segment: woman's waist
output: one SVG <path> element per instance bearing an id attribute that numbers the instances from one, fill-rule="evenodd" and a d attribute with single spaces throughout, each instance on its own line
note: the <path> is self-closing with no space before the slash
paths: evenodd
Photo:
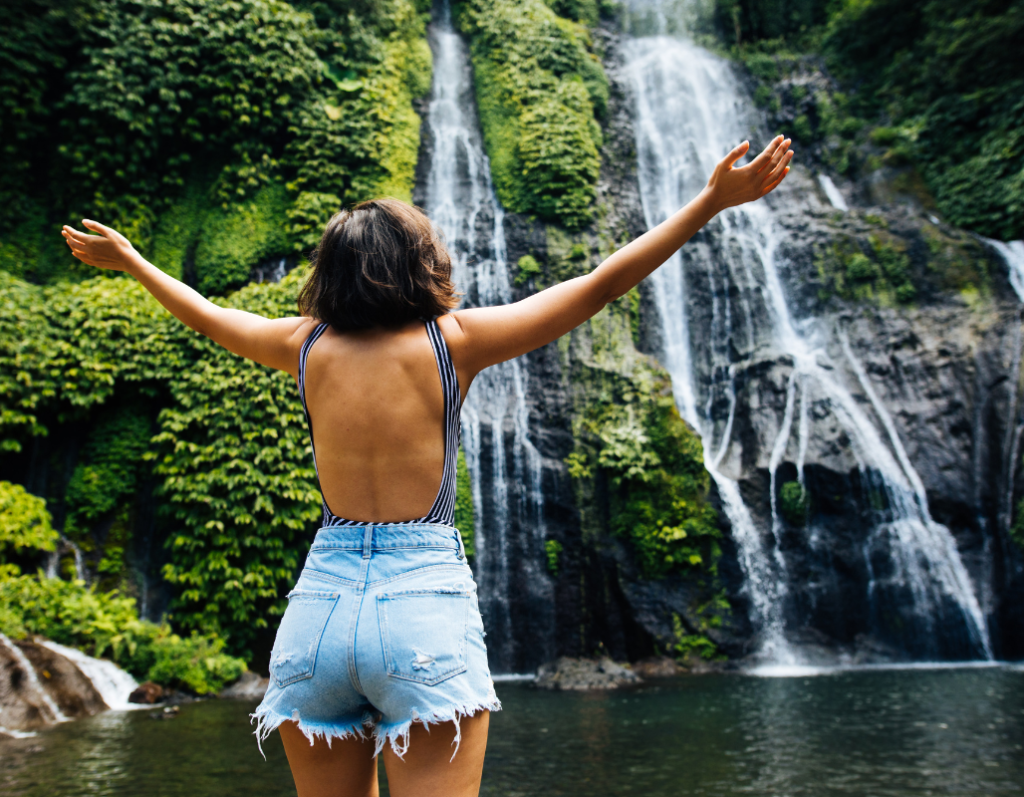
<path id="1" fill-rule="evenodd" d="M 343 551 L 347 550 L 369 553 L 414 548 L 457 550 L 464 558 L 464 550 L 458 529 L 453 526 L 438 523 L 406 522 L 339 526 L 325 526 L 319 529 L 310 550 L 311 552 L 327 550 Z"/>

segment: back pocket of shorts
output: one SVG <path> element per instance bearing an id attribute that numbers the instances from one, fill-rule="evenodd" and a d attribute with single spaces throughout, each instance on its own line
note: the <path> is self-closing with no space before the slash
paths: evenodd
<path id="1" fill-rule="evenodd" d="M 312 677 L 323 632 L 340 594 L 300 590 L 293 590 L 288 597 L 289 603 L 277 633 L 270 661 L 270 672 L 276 684 L 281 687 Z"/>
<path id="2" fill-rule="evenodd" d="M 465 671 L 469 614 L 472 598 L 472 593 L 445 591 L 424 590 L 377 595 L 378 616 L 387 672 L 389 676 L 432 686 Z"/>

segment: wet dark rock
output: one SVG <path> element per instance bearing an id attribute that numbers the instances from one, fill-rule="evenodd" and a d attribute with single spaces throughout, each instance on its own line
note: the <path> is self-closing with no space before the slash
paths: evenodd
<path id="1" fill-rule="evenodd" d="M 687 671 L 674 659 L 667 656 L 655 656 L 639 660 L 631 665 L 632 672 L 645 679 L 675 677 Z"/>
<path id="2" fill-rule="evenodd" d="M 154 704 L 159 702 L 163 699 L 165 690 L 162 686 L 151 681 L 147 681 L 139 685 L 130 695 L 128 699 L 130 703 L 143 704 Z"/>
<path id="3" fill-rule="evenodd" d="M 640 684 L 643 680 L 637 674 L 627 667 L 617 663 L 608 658 L 594 659 L 561 657 L 555 661 L 541 666 L 534 682 L 535 687 L 543 689 L 566 691 L 601 690 L 615 689 L 621 686 Z"/>

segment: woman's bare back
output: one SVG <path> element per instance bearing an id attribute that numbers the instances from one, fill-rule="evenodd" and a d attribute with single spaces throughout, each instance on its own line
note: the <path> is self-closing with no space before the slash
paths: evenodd
<path id="1" fill-rule="evenodd" d="M 346 519 L 367 522 L 405 522 L 427 515 L 438 493 L 444 466 L 444 401 L 438 366 L 423 322 L 414 322 L 396 329 L 378 328 L 340 333 L 329 328 L 311 348 L 306 365 L 306 400 L 311 422 L 321 489 L 331 513 Z"/>

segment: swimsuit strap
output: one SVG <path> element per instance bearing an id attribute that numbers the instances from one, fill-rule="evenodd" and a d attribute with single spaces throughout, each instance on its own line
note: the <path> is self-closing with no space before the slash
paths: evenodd
<path id="1" fill-rule="evenodd" d="M 461 431 L 460 421 L 461 397 L 457 376 L 448 348 L 435 318 L 425 321 L 426 329 L 438 368 L 443 394 L 445 423 L 444 430 L 445 452 L 441 483 L 433 505 L 426 516 L 406 522 L 431 523 L 454 526 L 454 513 L 456 490 L 457 455 Z M 319 485 L 319 476 L 313 439 L 313 428 L 306 401 L 305 384 L 307 358 L 312 347 L 330 325 L 323 322 L 317 326 L 306 339 L 300 351 L 298 378 L 299 393 L 308 427 L 314 463 Z M 323 499 L 323 527 L 372 525 L 370 521 L 355 521 L 342 518 L 333 514 Z"/>

